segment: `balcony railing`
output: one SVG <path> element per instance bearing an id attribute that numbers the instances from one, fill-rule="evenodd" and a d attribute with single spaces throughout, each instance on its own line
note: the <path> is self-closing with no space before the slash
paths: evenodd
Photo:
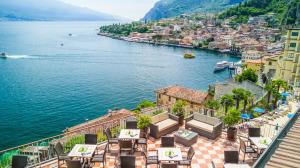
<path id="1" fill-rule="evenodd" d="M 118 131 L 125 126 L 125 122 L 126 118 L 131 117 L 133 114 L 125 114 L 110 121 L 93 124 L 88 124 L 80 128 L 74 129 L 70 131 L 67 130 L 62 134 L 47 138 L 12 148 L 0 151 L 0 168 L 5 168 L 11 166 L 12 156 L 15 155 L 24 155 L 28 156 L 29 167 L 39 167 L 43 164 L 56 159 L 56 155 L 54 152 L 54 146 L 56 142 L 60 142 L 64 145 L 66 153 L 71 150 L 75 144 L 84 144 L 84 134 L 97 134 L 98 140 L 99 143 L 107 141 L 103 131 L 107 128 L 111 128 L 113 134 L 117 134 Z"/>

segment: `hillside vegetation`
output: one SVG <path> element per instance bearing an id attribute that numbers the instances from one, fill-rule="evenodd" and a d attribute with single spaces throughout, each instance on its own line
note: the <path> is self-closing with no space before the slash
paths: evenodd
<path id="1" fill-rule="evenodd" d="M 300 21 L 300 0 L 249 0 L 242 3 L 235 7 L 233 7 L 220 14 L 219 17 L 220 19 L 224 19 L 232 17 L 236 17 L 232 20 L 238 23 L 246 23 L 251 16 L 255 16 L 273 13 L 275 14 L 275 18 L 279 24 L 283 26 L 288 25 L 299 25 Z"/>
<path id="2" fill-rule="evenodd" d="M 178 16 L 185 13 L 203 12 L 207 12 L 212 13 L 219 12 L 223 10 L 238 4 L 244 1 L 245 0 L 159 0 L 155 5 L 144 17 L 143 20 L 158 20 L 162 18 L 166 18 Z"/>

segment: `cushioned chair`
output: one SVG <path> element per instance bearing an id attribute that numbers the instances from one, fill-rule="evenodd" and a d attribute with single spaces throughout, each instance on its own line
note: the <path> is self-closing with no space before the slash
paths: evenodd
<path id="1" fill-rule="evenodd" d="M 230 149 L 228 150 L 224 150 L 224 162 L 227 163 L 239 163 L 239 152 L 238 150 L 234 150 Z"/>
<path id="2" fill-rule="evenodd" d="M 191 167 L 192 160 L 195 154 L 195 152 L 193 148 L 194 147 L 190 147 L 187 153 L 187 156 L 184 156 L 182 161 L 179 161 L 179 165 Z"/>
<path id="3" fill-rule="evenodd" d="M 185 127 L 187 130 L 191 130 L 198 133 L 200 135 L 206 137 L 210 139 L 215 139 L 221 135 L 222 133 L 222 123 L 219 119 L 212 117 L 207 116 L 199 113 L 195 113 L 187 118 L 186 121 Z"/>
<path id="4" fill-rule="evenodd" d="M 161 147 L 174 147 L 175 146 L 175 142 L 174 137 L 166 136 L 162 136 L 161 139 Z"/>
<path id="5" fill-rule="evenodd" d="M 63 145 L 59 142 L 55 144 L 54 149 L 55 152 L 58 158 L 57 161 L 58 159 L 58 167 L 60 167 L 60 161 L 64 161 L 63 162 L 68 159 L 70 158 L 66 155 L 68 154 L 64 152 L 64 150 Z"/>
<path id="6" fill-rule="evenodd" d="M 12 158 L 12 168 L 25 168 L 27 166 L 28 162 L 28 158 L 27 156 L 19 155 L 14 155 Z"/>
<path id="7" fill-rule="evenodd" d="M 105 134 L 108 142 L 108 145 L 107 150 L 109 151 L 110 150 L 109 146 L 110 147 L 109 145 L 116 144 L 118 144 L 119 143 L 117 138 L 113 138 L 111 132 L 110 128 L 106 128 L 105 130 Z"/>
<path id="8" fill-rule="evenodd" d="M 85 144 L 89 144 L 93 145 L 97 144 L 97 135 L 95 134 L 85 134 Z"/>
<path id="9" fill-rule="evenodd" d="M 179 129 L 179 119 L 178 117 L 168 113 L 169 112 L 163 112 L 163 113 L 156 115 L 151 118 L 152 119 L 152 123 L 150 125 L 150 135 L 155 138 L 157 139 L 164 135 L 171 133 Z"/>

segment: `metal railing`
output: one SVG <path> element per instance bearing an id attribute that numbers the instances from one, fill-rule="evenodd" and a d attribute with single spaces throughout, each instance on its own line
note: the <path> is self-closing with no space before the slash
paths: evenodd
<path id="1" fill-rule="evenodd" d="M 253 166 L 253 168 L 264 168 L 265 166 L 280 144 L 282 139 L 283 139 L 292 127 L 299 117 L 300 115 L 300 109 L 298 109 L 294 116 L 289 121 L 277 135 L 274 140 L 265 151 L 258 159 Z"/>
<path id="2" fill-rule="evenodd" d="M 28 156 L 28 163 L 29 167 L 41 167 L 41 165 L 56 159 L 56 155 L 54 152 L 54 146 L 57 142 L 61 142 L 64 146 L 66 152 L 70 151 L 75 144 L 84 144 L 84 134 L 97 134 L 99 144 L 106 141 L 106 137 L 103 132 L 106 128 L 110 128 L 112 130 L 112 134 L 116 134 L 119 130 L 119 129 L 124 127 L 126 118 L 131 117 L 133 114 L 127 114 L 112 120 L 95 124 L 85 126 L 81 128 L 76 129 L 69 131 L 67 130 L 62 134 L 32 142 L 22 145 L 4 150 L 0 151 L 0 168 L 5 168 L 11 166 L 12 156 L 15 155 L 24 155 Z"/>

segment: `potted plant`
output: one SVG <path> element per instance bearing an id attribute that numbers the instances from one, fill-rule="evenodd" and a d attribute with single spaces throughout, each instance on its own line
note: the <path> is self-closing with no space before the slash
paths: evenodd
<path id="1" fill-rule="evenodd" d="M 173 110 L 172 110 L 175 115 L 179 117 L 179 125 L 183 125 L 184 118 L 184 114 L 185 110 L 186 102 L 181 100 L 178 100 L 173 106 Z"/>
<path id="2" fill-rule="evenodd" d="M 240 121 L 240 117 L 241 113 L 237 110 L 235 109 L 231 109 L 225 117 L 224 120 L 225 126 L 226 124 L 228 128 L 227 129 L 227 139 L 229 140 L 234 141 L 236 140 L 237 132 L 237 128 L 234 126 Z"/>
<path id="3" fill-rule="evenodd" d="M 151 117 L 147 115 L 140 115 L 137 120 L 138 122 L 137 121 L 137 126 L 140 130 L 141 129 L 142 132 L 147 132 L 147 130 L 151 123 Z"/>

